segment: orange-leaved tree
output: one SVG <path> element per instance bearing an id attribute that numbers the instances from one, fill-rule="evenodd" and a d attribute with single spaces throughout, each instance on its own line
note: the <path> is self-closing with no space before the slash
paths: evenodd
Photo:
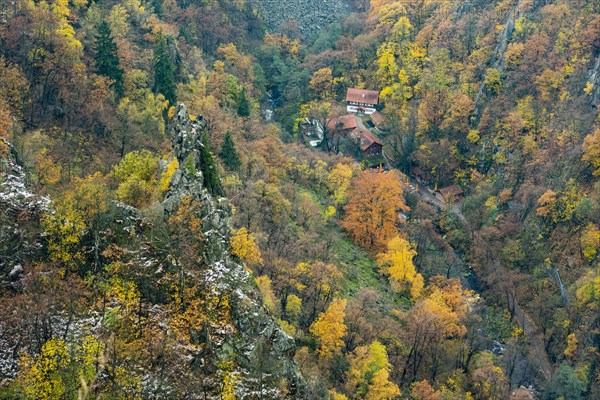
<path id="1" fill-rule="evenodd" d="M 355 242 L 365 247 L 374 253 L 378 253 L 384 249 L 387 242 L 399 234 L 398 223 L 398 211 L 408 211 L 409 207 L 405 203 L 403 195 L 403 189 L 399 174 L 395 171 L 384 173 L 367 170 L 360 173 L 352 182 L 349 202 L 344 208 L 346 214 L 341 224 L 348 232 Z"/>

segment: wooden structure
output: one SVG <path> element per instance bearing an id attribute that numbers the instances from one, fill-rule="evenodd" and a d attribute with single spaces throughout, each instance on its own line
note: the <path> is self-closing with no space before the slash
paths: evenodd
<path id="1" fill-rule="evenodd" d="M 383 128 L 387 122 L 383 114 L 378 111 L 377 111 L 370 115 L 370 118 L 374 126 L 379 129 Z"/>
<path id="2" fill-rule="evenodd" d="M 434 192 L 435 196 L 441 201 L 445 203 L 451 203 L 456 201 L 463 195 L 463 190 L 457 185 L 453 185 L 445 187 L 439 189 Z"/>
<path id="3" fill-rule="evenodd" d="M 365 129 L 358 127 L 351 131 L 351 136 L 357 141 L 364 156 L 381 156 L 383 149 L 383 145 L 371 132 Z"/>
<path id="4" fill-rule="evenodd" d="M 348 114 L 343 116 L 331 119 L 328 123 L 327 126 L 328 131 L 333 131 L 333 130 L 345 132 L 349 132 L 357 128 L 358 128 L 358 123 L 354 114 Z"/>

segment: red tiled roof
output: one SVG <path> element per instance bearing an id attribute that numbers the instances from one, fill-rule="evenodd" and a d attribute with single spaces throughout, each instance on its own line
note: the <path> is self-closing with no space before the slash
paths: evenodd
<path id="1" fill-rule="evenodd" d="M 331 119 L 328 123 L 327 126 L 328 129 L 333 129 L 338 128 L 342 130 L 353 129 L 358 127 L 358 122 L 357 124 L 356 118 L 354 114 L 349 114 L 336 118 Z"/>
<path id="2" fill-rule="evenodd" d="M 352 136 L 356 138 L 360 138 L 360 146 L 362 151 L 364 151 L 370 147 L 371 145 L 376 144 L 383 146 L 383 145 L 369 130 L 359 128 L 355 128 L 352 132 Z"/>
<path id="3" fill-rule="evenodd" d="M 346 101 L 348 102 L 363 103 L 371 105 L 377 105 L 379 101 L 379 91 L 359 89 L 348 88 L 346 97 Z"/>

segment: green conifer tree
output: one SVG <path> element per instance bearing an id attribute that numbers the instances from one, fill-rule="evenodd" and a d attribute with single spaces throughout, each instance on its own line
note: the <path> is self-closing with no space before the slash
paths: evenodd
<path id="1" fill-rule="evenodd" d="M 117 51 L 117 46 L 111 34 L 112 34 L 109 24 L 104 20 L 97 26 L 97 35 L 95 35 L 95 47 L 94 45 L 95 54 L 94 59 L 97 73 L 107 77 L 113 81 L 112 86 L 119 95 L 121 95 L 123 91 L 123 77 L 124 69 L 119 65 L 120 61 Z"/>
<path id="2" fill-rule="evenodd" d="M 243 87 L 240 93 L 237 110 L 237 114 L 242 117 L 247 117 L 250 115 L 251 109 L 249 101 L 247 97 L 247 95 L 245 87 Z"/>
<path id="3" fill-rule="evenodd" d="M 204 179 L 203 186 L 214 196 L 220 196 L 223 194 L 216 164 L 212 153 L 210 150 L 210 146 L 207 133 L 205 131 L 202 138 L 202 144 L 199 155 L 200 161 L 200 168 Z"/>
<path id="4" fill-rule="evenodd" d="M 154 50 L 154 82 L 153 91 L 156 93 L 162 93 L 169 102 L 170 105 L 176 105 L 176 94 L 175 69 L 168 47 L 166 38 L 161 31 L 159 35 L 159 39 L 155 45 Z"/>
<path id="5" fill-rule="evenodd" d="M 221 151 L 219 152 L 219 156 L 223 161 L 226 168 L 233 171 L 237 171 L 241 165 L 239 155 L 236 150 L 234 141 L 233 141 L 231 132 L 227 132 L 224 138 L 223 143 L 221 147 Z"/>

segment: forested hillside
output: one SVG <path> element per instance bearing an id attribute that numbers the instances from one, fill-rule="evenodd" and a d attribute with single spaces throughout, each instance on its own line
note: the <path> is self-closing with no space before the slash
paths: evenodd
<path id="1" fill-rule="evenodd" d="M 0 398 L 5 399 L 415 399 L 594 399 L 600 397 L 600 130 L 597 107 L 600 102 L 600 3 L 596 0 L 394 0 L 310 2 L 218 0 L 70 0 L 0 0 Z M 380 92 L 377 117 L 347 116 L 346 94 L 350 87 Z M 351 135 L 369 130 L 368 142 Z"/>

